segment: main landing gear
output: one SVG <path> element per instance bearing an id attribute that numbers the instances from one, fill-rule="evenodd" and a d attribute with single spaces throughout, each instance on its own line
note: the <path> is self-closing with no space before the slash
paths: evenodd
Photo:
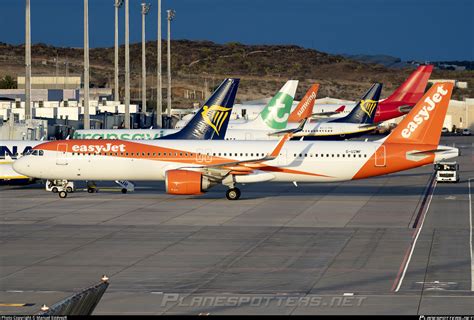
<path id="1" fill-rule="evenodd" d="M 240 198 L 241 194 L 241 192 L 239 188 L 233 187 L 234 188 L 229 188 L 226 193 L 226 198 L 229 200 L 238 200 Z"/>
<path id="2" fill-rule="evenodd" d="M 97 193 L 98 191 L 97 185 L 96 185 L 94 181 L 87 181 L 87 192 L 90 193 Z"/>
<path id="3" fill-rule="evenodd" d="M 233 175 L 227 175 L 222 181 L 223 185 L 228 187 L 228 189 L 226 192 L 226 198 L 229 200 L 237 200 L 241 197 L 241 192 L 239 188 L 235 187 L 236 181 L 235 183 L 235 179 Z"/>

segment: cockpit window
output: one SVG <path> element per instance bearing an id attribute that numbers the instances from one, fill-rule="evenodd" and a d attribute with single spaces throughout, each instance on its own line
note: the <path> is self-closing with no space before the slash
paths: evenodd
<path id="1" fill-rule="evenodd" d="M 31 155 L 36 156 L 42 156 L 44 155 L 44 151 L 42 150 L 32 150 Z"/>

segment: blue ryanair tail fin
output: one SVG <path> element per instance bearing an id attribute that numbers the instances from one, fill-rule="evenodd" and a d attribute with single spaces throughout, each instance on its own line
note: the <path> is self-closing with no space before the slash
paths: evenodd
<path id="1" fill-rule="evenodd" d="M 331 122 L 355 123 L 366 124 L 374 124 L 374 119 L 376 114 L 381 92 L 382 88 L 382 83 L 375 83 L 366 93 L 359 101 L 348 115 L 344 117 L 329 121 Z"/>
<path id="2" fill-rule="evenodd" d="M 181 139 L 204 140 L 223 140 L 225 136 L 235 99 L 240 80 L 240 79 L 231 78 L 229 79 L 225 79 L 203 106 L 187 124 L 179 131 L 173 134 L 167 135 L 159 139 Z"/>

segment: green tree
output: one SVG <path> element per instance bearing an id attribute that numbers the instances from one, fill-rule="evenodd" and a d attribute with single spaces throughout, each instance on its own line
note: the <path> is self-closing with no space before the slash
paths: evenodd
<path id="1" fill-rule="evenodd" d="M 17 87 L 17 83 L 10 75 L 6 75 L 5 77 L 0 80 L 0 89 L 16 89 Z"/>

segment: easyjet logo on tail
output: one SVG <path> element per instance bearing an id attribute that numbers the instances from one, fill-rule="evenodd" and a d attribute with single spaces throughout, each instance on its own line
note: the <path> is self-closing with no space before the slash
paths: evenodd
<path id="1" fill-rule="evenodd" d="M 205 122 L 219 135 L 219 132 L 222 126 L 226 119 L 229 115 L 229 111 L 232 109 L 216 105 L 212 105 L 211 107 L 205 106 L 203 108 L 203 112 L 202 110 L 201 114 Z M 215 112 L 214 113 L 211 120 L 210 116 L 211 112 Z"/>
<path id="2" fill-rule="evenodd" d="M 443 88 L 443 85 L 438 86 L 436 92 L 432 96 L 428 96 L 423 102 L 424 104 L 422 108 L 418 112 L 402 131 L 401 134 L 403 138 L 407 139 L 412 135 L 423 122 L 429 120 L 431 112 L 435 109 L 437 103 L 439 103 L 446 94 L 448 94 L 449 90 Z"/>
<path id="3" fill-rule="evenodd" d="M 97 153 L 106 152 L 125 152 L 125 144 L 115 145 L 110 144 L 112 143 L 108 143 L 104 145 L 73 145 L 72 147 L 72 151 L 75 152 L 93 152 Z"/>

